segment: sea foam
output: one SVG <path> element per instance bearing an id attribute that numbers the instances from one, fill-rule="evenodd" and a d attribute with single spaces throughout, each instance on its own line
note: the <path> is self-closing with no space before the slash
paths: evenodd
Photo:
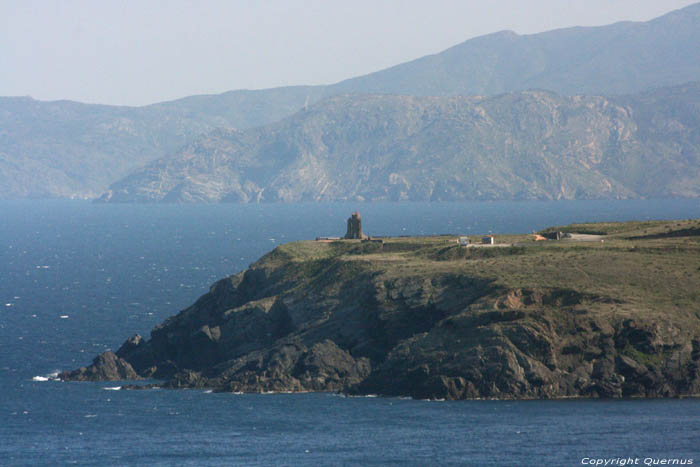
<path id="1" fill-rule="evenodd" d="M 54 371 L 44 376 L 37 375 L 32 378 L 32 381 L 40 382 L 51 381 L 55 381 L 59 380 L 58 377 L 59 372 L 58 371 Z"/>

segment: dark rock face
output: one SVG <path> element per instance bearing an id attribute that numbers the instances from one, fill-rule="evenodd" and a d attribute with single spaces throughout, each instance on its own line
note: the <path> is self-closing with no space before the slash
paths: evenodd
<path id="1" fill-rule="evenodd" d="M 529 321 L 527 315 L 517 315 L 506 317 L 496 317 L 486 326 L 473 326 L 469 319 L 458 317 L 443 322 L 440 341 L 435 341 L 433 336 L 419 337 L 392 350 L 386 361 L 352 391 L 397 395 L 409 394 L 414 397 L 444 399 L 487 398 L 630 397 L 672 397 L 687 394 L 697 394 L 698 381 L 697 370 L 700 360 L 692 357 L 682 342 L 662 341 L 661 334 L 648 329 L 649 335 L 659 340 L 659 347 L 644 350 L 654 363 L 641 364 L 627 354 L 642 351 L 642 345 L 629 348 L 624 336 L 626 329 L 616 332 L 605 324 L 584 315 L 567 321 L 550 314 L 538 317 L 536 322 Z M 674 367 L 663 355 L 668 346 L 677 348 L 679 362 L 688 362 Z"/>
<path id="2" fill-rule="evenodd" d="M 106 380 L 151 377 L 164 379 L 163 388 L 210 388 L 228 392 L 339 391 L 355 394 L 406 395 L 424 399 L 604 397 L 670 397 L 700 394 L 700 337 L 670 321 L 639 319 L 616 319 L 592 309 L 617 305 L 614 299 L 558 288 L 505 289 L 485 280 L 448 272 L 394 274 L 399 269 L 379 269 L 356 253 L 363 244 L 342 241 L 334 245 L 307 242 L 315 248 L 345 248 L 324 259 L 305 260 L 303 251 L 293 258 L 289 250 L 281 246 L 241 273 L 218 282 L 198 302 L 156 327 L 147 341 L 137 335 L 127 340 L 116 353 L 108 352 L 96 358 L 91 366 L 59 375 L 64 380 Z"/>
<path id="3" fill-rule="evenodd" d="M 111 351 L 107 351 L 95 358 L 90 366 L 67 372 L 62 373 L 57 377 L 62 380 L 81 381 L 100 381 L 129 380 L 140 379 L 140 377 L 133 368 L 131 364 Z"/>

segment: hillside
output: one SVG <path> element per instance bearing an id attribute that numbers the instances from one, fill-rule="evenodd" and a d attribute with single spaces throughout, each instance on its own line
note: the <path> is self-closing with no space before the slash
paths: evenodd
<path id="1" fill-rule="evenodd" d="M 537 88 L 550 90 L 563 95 L 586 94 L 598 95 L 629 94 L 653 87 L 673 85 L 700 80 L 700 49 L 692 44 L 700 43 L 700 3 L 643 23 L 625 22 L 606 26 L 570 28 L 529 35 L 520 35 L 507 31 L 474 38 L 447 50 L 387 69 L 327 86 L 300 86 L 251 91 L 233 91 L 217 95 L 197 96 L 141 107 L 123 107 L 83 104 L 66 101 L 42 102 L 27 98 L 0 98 L 0 198 L 94 197 L 105 191 L 108 185 L 149 162 L 175 151 L 198 136 L 220 127 L 242 130 L 278 121 L 323 98 L 350 93 L 401 94 L 422 96 L 473 95 L 491 95 Z"/>
<path id="2" fill-rule="evenodd" d="M 376 95 L 344 95 L 326 99 L 278 123 L 245 131 L 217 130 L 113 184 L 101 200 L 112 202 L 268 202 L 355 200 L 402 200 L 421 201 L 519 199 L 577 199 L 700 196 L 700 82 L 617 98 L 585 96 L 563 97 L 547 91 L 526 91 L 490 97 L 423 97 Z"/>
<path id="3" fill-rule="evenodd" d="M 248 128 L 286 117 L 303 106 L 307 96 L 313 93 L 313 88 L 298 87 L 259 91 L 236 91 L 214 96 L 194 96 L 174 101 L 142 107 L 123 107 L 87 104 L 68 101 L 41 102 L 28 98 L 0 98 L 0 198 L 44 198 L 61 197 L 93 198 L 103 192 L 109 184 L 150 161 L 177 150 L 187 142 L 218 127 Z"/>
<path id="4" fill-rule="evenodd" d="M 566 95 L 584 94 L 611 95 L 634 93 L 653 87 L 667 86 L 700 79 L 700 51 L 695 44 L 700 43 L 700 4 L 695 4 L 646 22 L 622 22 L 599 27 L 578 27 L 554 30 L 530 35 L 519 35 L 512 31 L 503 31 L 471 39 L 444 51 L 364 76 L 344 81 L 334 86 L 335 92 L 390 93 L 418 95 L 494 94 L 530 89 L 545 89 Z"/>
<path id="5" fill-rule="evenodd" d="M 700 394 L 700 220 L 570 225 L 551 229 L 604 237 L 580 235 L 557 241 L 535 241 L 533 235 L 496 236 L 496 246 L 458 246 L 455 237 L 387 238 L 381 243 L 355 240 L 295 242 L 278 247 L 242 272 L 218 282 L 191 306 L 152 329 L 150 340 L 134 335 L 116 352 L 106 351 L 90 365 L 58 376 L 67 381 L 160 378 L 166 388 L 209 388 L 228 392 L 321 391 L 454 399 L 485 398 L 632 397 L 668 397 Z"/>

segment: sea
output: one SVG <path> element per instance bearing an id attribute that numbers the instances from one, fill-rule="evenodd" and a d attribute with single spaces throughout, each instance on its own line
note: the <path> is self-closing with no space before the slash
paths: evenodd
<path id="1" fill-rule="evenodd" d="M 405 235 L 521 233 L 573 222 L 700 218 L 700 200 L 653 200 L 524 202 L 159 205 L 114 205 L 62 200 L 0 201 L 0 466 L 25 465 L 470 465 L 687 465 L 700 463 L 700 400 L 433 401 L 378 397 L 349 397 L 328 393 L 282 394 L 226 394 L 200 390 L 118 391 L 119 383 L 69 383 L 50 380 L 57 372 L 89 364 L 95 355 L 118 346 L 135 333 L 146 336 L 155 325 L 192 303 L 218 279 L 236 273 L 279 244 L 300 239 L 344 235 L 348 215 L 359 209 L 365 233 L 372 235 Z"/>

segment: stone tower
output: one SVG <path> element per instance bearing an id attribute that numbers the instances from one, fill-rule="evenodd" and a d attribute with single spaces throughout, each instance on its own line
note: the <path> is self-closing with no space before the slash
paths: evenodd
<path id="1" fill-rule="evenodd" d="M 351 216 L 347 221 L 347 232 L 344 238 L 347 239 L 361 239 L 365 238 L 362 232 L 361 219 L 360 213 L 356 211 Z"/>

